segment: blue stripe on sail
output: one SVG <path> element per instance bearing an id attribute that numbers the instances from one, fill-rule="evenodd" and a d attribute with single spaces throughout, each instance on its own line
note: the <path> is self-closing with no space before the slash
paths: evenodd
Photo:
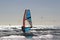
<path id="1" fill-rule="evenodd" d="M 31 21 L 31 17 L 30 10 L 28 10 L 26 16 L 27 19 L 30 23 Z"/>
<path id="2" fill-rule="evenodd" d="M 26 16 L 26 18 L 31 17 L 30 10 L 28 10 Z"/>

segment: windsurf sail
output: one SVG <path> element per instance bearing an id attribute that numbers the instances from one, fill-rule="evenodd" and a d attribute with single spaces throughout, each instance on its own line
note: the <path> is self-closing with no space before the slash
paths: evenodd
<path id="1" fill-rule="evenodd" d="M 29 32 L 29 31 L 32 27 L 32 23 L 31 14 L 29 9 L 26 9 L 24 13 L 23 19 L 23 23 L 22 30 L 24 33 Z M 26 27 L 26 22 L 24 21 L 27 21 L 28 22 L 30 26 L 28 27 Z"/>
<path id="2" fill-rule="evenodd" d="M 25 22 L 26 20 L 29 24 L 31 29 L 32 27 L 32 22 L 31 17 L 31 13 L 29 9 L 26 9 L 24 14 L 23 21 L 23 27 L 26 27 Z"/>

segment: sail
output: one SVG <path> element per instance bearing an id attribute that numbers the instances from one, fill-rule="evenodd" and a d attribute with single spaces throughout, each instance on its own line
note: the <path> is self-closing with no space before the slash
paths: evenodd
<path id="1" fill-rule="evenodd" d="M 24 14 L 23 21 L 23 26 L 26 27 L 25 25 L 25 21 L 27 21 L 30 25 L 31 28 L 32 26 L 31 14 L 29 9 L 26 9 Z"/>

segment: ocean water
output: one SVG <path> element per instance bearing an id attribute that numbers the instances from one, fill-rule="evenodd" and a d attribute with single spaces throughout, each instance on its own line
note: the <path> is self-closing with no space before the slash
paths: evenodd
<path id="1" fill-rule="evenodd" d="M 33 30 L 30 32 L 34 34 L 35 35 L 24 36 L 20 34 L 21 35 L 12 35 L 0 37 L 0 40 L 60 40 L 60 29 L 39 29 L 41 30 L 36 31 L 38 30 Z M 0 33 L 0 35 L 1 35 L 1 34 Z"/>

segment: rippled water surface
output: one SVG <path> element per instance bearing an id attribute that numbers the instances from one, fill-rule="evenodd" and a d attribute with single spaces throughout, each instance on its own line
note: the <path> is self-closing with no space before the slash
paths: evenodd
<path id="1" fill-rule="evenodd" d="M 23 36 L 19 35 L 13 35 L 0 37 L 0 40 L 60 40 L 60 30 L 56 29 L 57 30 L 44 30 L 34 31 L 30 31 L 35 35 L 31 36 L 33 35 L 29 36 L 26 36 L 28 37 L 21 35 Z M 36 35 L 38 36 L 35 36 Z"/>

